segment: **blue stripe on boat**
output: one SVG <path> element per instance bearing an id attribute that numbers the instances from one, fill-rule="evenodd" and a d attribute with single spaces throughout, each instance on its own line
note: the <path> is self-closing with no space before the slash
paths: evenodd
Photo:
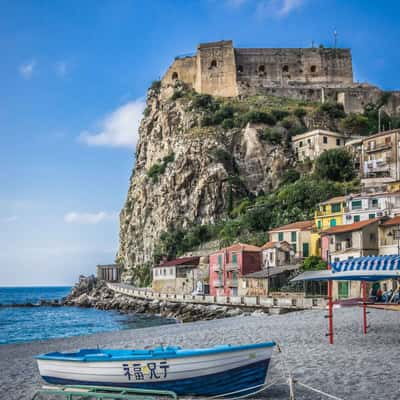
<path id="1" fill-rule="evenodd" d="M 173 381 L 157 381 L 145 383 L 130 382 L 120 383 L 72 380 L 45 376 L 41 377 L 47 382 L 51 384 L 70 385 L 82 385 L 111 386 L 174 391 L 179 395 L 196 395 L 205 396 L 218 395 L 236 391 L 263 384 L 264 383 L 270 360 L 266 360 L 260 361 L 241 367 L 214 374 Z M 242 392 L 241 394 L 248 394 L 257 389 Z"/>
<path id="2" fill-rule="evenodd" d="M 78 352 L 68 353 L 54 352 L 37 356 L 36 359 L 45 360 L 74 361 L 80 362 L 117 361 L 146 360 L 164 358 L 176 358 L 198 356 L 204 356 L 208 355 L 239 351 L 273 347 L 277 344 L 274 342 L 266 342 L 261 343 L 242 345 L 223 345 L 202 349 L 182 349 L 179 347 L 162 347 L 146 350 L 123 350 L 101 349 L 83 349 Z"/>

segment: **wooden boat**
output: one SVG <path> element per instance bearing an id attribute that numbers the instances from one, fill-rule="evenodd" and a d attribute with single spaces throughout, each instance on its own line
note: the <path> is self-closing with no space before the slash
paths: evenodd
<path id="1" fill-rule="evenodd" d="M 203 396 L 222 395 L 238 391 L 242 394 L 252 393 L 256 387 L 265 383 L 269 364 L 275 343 L 271 342 L 235 346 L 231 345 L 222 345 L 210 348 L 196 349 L 183 349 L 179 347 L 158 347 L 148 350 L 83 349 L 72 353 L 55 352 L 36 356 L 41 376 L 47 383 L 65 385 L 86 385 L 109 386 L 172 391 L 180 395 L 196 395 Z"/>

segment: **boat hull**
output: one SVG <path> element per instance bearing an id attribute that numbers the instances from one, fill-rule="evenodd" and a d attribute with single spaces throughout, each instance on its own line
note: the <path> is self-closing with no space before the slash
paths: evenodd
<path id="1" fill-rule="evenodd" d="M 45 381 L 52 384 L 110 386 L 174 391 L 179 395 L 197 395 L 204 396 L 219 395 L 242 390 L 242 394 L 254 392 L 253 386 L 261 385 L 265 382 L 272 351 L 271 344 L 269 347 L 221 352 L 214 354 L 184 357 L 137 360 L 103 361 L 88 362 L 38 359 L 40 374 Z"/>

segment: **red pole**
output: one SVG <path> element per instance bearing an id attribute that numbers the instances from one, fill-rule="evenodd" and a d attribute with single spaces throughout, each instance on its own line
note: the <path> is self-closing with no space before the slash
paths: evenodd
<path id="1" fill-rule="evenodd" d="M 331 344 L 333 344 L 333 302 L 332 287 L 333 283 L 331 279 L 328 282 L 328 316 L 329 332 L 328 330 L 329 342 Z"/>
<path id="2" fill-rule="evenodd" d="M 367 294 L 366 281 L 362 281 L 363 302 L 363 333 L 366 334 L 367 334 Z"/>

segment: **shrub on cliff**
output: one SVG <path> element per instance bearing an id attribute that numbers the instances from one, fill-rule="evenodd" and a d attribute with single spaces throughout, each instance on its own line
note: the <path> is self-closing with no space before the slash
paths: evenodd
<path id="1" fill-rule="evenodd" d="M 174 161 L 175 157 L 174 153 L 172 153 L 164 157 L 161 163 L 157 163 L 151 166 L 147 172 L 147 176 L 150 178 L 153 183 L 157 182 L 160 175 L 161 175 L 165 172 L 166 168 L 169 163 Z"/>
<path id="2" fill-rule="evenodd" d="M 324 152 L 316 159 L 315 164 L 315 173 L 317 177 L 323 180 L 325 179 L 340 182 L 349 181 L 354 178 L 354 173 L 353 162 L 352 157 L 349 152 L 342 148 L 337 149 L 331 149 Z"/>
<path id="3" fill-rule="evenodd" d="M 276 118 L 271 114 L 266 112 L 260 111 L 252 110 L 243 114 L 242 118 L 241 118 L 244 124 L 251 123 L 264 123 L 272 126 L 276 124 Z"/>
<path id="4" fill-rule="evenodd" d="M 324 103 L 319 106 L 317 111 L 319 112 L 328 114 L 331 118 L 344 118 L 346 115 L 343 105 L 339 103 L 325 102 L 327 103 Z"/>
<path id="5" fill-rule="evenodd" d="M 364 115 L 357 114 L 351 113 L 341 121 L 341 125 L 343 130 L 348 134 L 353 135 L 367 135 L 369 131 L 370 127 L 369 118 Z"/>
<path id="6" fill-rule="evenodd" d="M 274 127 L 272 128 L 267 128 L 261 131 L 259 134 L 260 139 L 274 145 L 282 143 L 283 139 L 283 135 L 281 131 L 278 127 Z"/>

